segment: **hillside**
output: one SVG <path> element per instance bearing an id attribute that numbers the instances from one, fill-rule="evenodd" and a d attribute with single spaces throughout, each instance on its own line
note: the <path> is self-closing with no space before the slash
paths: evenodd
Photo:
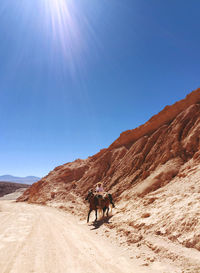
<path id="1" fill-rule="evenodd" d="M 145 124 L 135 129 L 124 132 L 109 148 L 101 150 L 99 153 L 84 160 L 79 159 L 73 162 L 57 167 L 45 177 L 28 189 L 20 200 L 40 203 L 44 203 L 52 199 L 59 200 L 62 195 L 67 199 L 67 195 L 72 193 L 84 196 L 88 190 L 99 181 L 103 181 L 107 191 L 111 191 L 118 200 L 121 194 L 125 191 L 131 191 L 139 196 L 141 196 L 170 182 L 173 177 L 177 176 L 182 166 L 192 158 L 199 160 L 200 104 L 200 88 L 191 93 L 183 100 L 178 102 L 171 106 L 167 106 L 163 111 L 153 117 Z"/>
<path id="2" fill-rule="evenodd" d="M 26 190 L 18 200 L 60 207 L 78 215 L 86 220 L 87 204 L 84 200 L 87 191 L 99 181 L 103 182 L 106 190 L 113 194 L 117 206 L 111 223 L 102 225 L 103 233 L 112 238 L 118 236 L 120 243 L 127 245 L 149 264 L 164 258 L 176 263 L 180 268 L 189 269 L 185 272 L 200 272 L 200 258 L 199 254 L 200 248 L 200 216 L 199 212 L 200 182 L 199 178 L 200 172 L 200 88 L 189 94 L 186 98 L 170 106 L 165 107 L 162 111 L 153 117 L 143 125 L 135 129 L 124 132 L 107 148 L 84 160 L 79 159 L 73 162 L 57 167 L 46 176 Z"/>
<path id="3" fill-rule="evenodd" d="M 0 181 L 0 197 L 1 197 L 8 194 L 12 193 L 19 189 L 26 188 L 30 187 L 30 185 L 24 184 L 15 183 L 4 181 Z"/>

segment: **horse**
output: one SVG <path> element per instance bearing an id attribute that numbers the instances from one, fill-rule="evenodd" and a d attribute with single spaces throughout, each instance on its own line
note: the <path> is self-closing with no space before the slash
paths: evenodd
<path id="1" fill-rule="evenodd" d="M 87 220 L 87 224 L 89 221 L 90 214 L 94 209 L 95 211 L 95 217 L 96 215 L 95 221 L 97 221 L 97 209 L 102 209 L 103 211 L 103 217 L 106 210 L 107 210 L 107 216 L 108 216 L 110 201 L 109 197 L 108 196 L 102 197 L 100 197 L 94 194 L 92 190 L 89 190 L 87 197 L 84 199 L 89 201 L 89 206 L 90 204 Z"/>

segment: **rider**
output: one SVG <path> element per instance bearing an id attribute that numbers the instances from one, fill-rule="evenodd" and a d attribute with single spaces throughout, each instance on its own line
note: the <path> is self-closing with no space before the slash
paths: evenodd
<path id="1" fill-rule="evenodd" d="M 99 195 L 102 195 L 104 192 L 103 184 L 100 182 L 98 182 L 95 190 L 98 194 L 99 192 Z"/>
<path id="2" fill-rule="evenodd" d="M 99 198 L 103 198 L 104 191 L 103 184 L 100 182 L 98 182 L 95 190 L 98 195 L 96 196 Z M 108 197 L 110 201 L 111 205 L 112 203 L 113 209 L 115 206 L 113 202 L 112 195 L 108 193 Z"/>

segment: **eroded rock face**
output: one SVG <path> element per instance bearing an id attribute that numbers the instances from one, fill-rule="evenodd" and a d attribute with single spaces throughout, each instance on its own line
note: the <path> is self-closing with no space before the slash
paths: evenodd
<path id="1" fill-rule="evenodd" d="M 190 106 L 192 105 L 200 102 L 200 89 L 198 89 L 194 91 L 187 95 L 185 99 L 181 100 L 170 106 L 166 106 L 161 112 L 156 115 L 155 115 L 148 121 L 144 124 L 135 129 L 131 130 L 128 130 L 122 133 L 118 139 L 112 143 L 110 147 L 114 148 L 123 145 L 129 145 L 133 142 L 145 135 L 149 135 L 152 131 L 153 132 L 163 125 L 169 123 L 177 117 L 181 112 L 185 110 Z"/>
<path id="2" fill-rule="evenodd" d="M 45 177 L 38 182 L 32 185 L 18 200 L 38 203 L 44 203 L 50 200 L 68 200 L 71 194 L 79 195 L 84 197 L 88 190 L 93 187 L 99 181 L 104 182 L 105 189 L 113 194 L 116 200 L 127 190 L 138 196 L 142 196 L 163 186 L 170 182 L 173 177 L 177 176 L 182 165 L 193 157 L 196 161 L 200 161 L 200 89 L 197 89 L 188 95 L 185 99 L 178 102 L 171 106 L 167 106 L 158 114 L 154 116 L 146 123 L 135 129 L 124 132 L 120 136 L 109 148 L 101 150 L 99 153 L 85 160 L 77 160 L 71 163 L 65 164 L 56 168 Z"/>

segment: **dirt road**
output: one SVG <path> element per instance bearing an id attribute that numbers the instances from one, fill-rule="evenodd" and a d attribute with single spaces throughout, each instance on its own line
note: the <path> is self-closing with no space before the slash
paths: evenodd
<path id="1" fill-rule="evenodd" d="M 0 273 L 7 273 L 71 273 L 126 273 L 149 272 L 146 269 L 137 267 L 136 263 L 125 256 L 122 250 L 112 245 L 96 234 L 85 222 L 81 222 L 72 216 L 52 208 L 35 205 L 31 205 L 24 203 L 17 203 L 10 201 L 0 201 Z"/>

